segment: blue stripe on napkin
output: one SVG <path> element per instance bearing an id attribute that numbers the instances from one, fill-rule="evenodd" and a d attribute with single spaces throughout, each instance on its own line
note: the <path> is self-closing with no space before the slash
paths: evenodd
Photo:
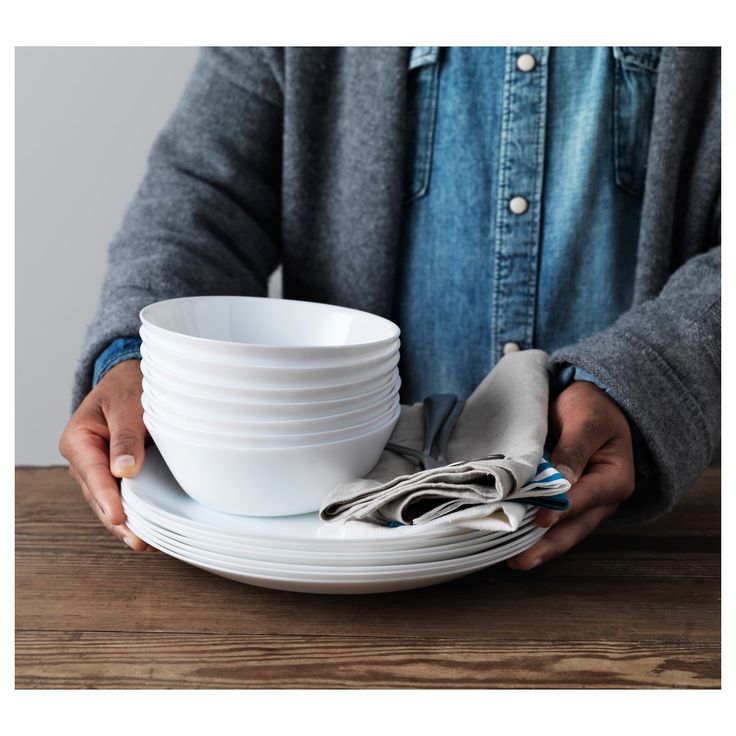
<path id="1" fill-rule="evenodd" d="M 542 487 L 557 483 L 566 482 L 566 478 L 553 467 L 548 456 L 544 454 L 542 462 L 538 466 L 536 473 L 523 487 Z M 557 511 L 563 511 L 569 509 L 569 500 L 566 492 L 560 492 L 559 494 L 547 496 L 536 497 L 532 496 L 521 499 L 507 499 L 507 500 Z"/>

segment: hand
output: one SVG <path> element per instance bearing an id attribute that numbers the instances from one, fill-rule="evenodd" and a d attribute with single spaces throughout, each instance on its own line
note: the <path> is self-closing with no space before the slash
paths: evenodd
<path id="1" fill-rule="evenodd" d="M 129 530 L 125 523 L 126 516 L 121 502 L 117 478 L 132 477 L 138 473 L 143 461 L 146 430 L 142 420 L 141 396 L 142 392 L 142 376 L 139 360 L 126 360 L 110 369 L 91 392 L 84 399 L 66 427 L 60 440 L 59 451 L 70 463 L 70 474 L 80 486 L 87 501 L 104 526 L 117 538 L 133 549 L 139 551 L 150 549 L 146 543 Z"/>
<path id="2" fill-rule="evenodd" d="M 580 381 L 572 384 L 560 394 L 550 407 L 550 434 L 558 439 L 551 455 L 552 464 L 573 484 L 568 494 L 570 505 L 568 510 L 559 513 L 544 508 L 537 513 L 536 524 L 542 527 L 553 527 L 542 539 L 530 548 L 510 559 L 507 564 L 514 569 L 529 570 L 564 553 L 587 536 L 607 517 L 613 514 L 621 503 L 631 495 L 634 489 L 634 469 L 632 439 L 627 419 L 617 405 L 606 393 L 590 382 Z"/>

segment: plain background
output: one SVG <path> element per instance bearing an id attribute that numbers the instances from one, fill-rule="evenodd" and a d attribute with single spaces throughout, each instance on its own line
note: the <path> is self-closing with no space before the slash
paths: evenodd
<path id="1" fill-rule="evenodd" d="M 107 248 L 144 173 L 149 147 L 175 105 L 198 54 L 195 48 L 18 48 L 16 54 L 16 464 L 43 465 L 64 463 L 56 447 L 69 416 L 72 378 L 83 335 L 95 307 L 106 262 Z"/>

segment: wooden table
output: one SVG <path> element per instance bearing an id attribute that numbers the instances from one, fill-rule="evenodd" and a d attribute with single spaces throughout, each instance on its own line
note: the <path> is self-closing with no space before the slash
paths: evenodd
<path id="1" fill-rule="evenodd" d="M 16 498 L 16 684 L 17 688 L 540 688 L 571 687 L 720 688 L 720 470 L 708 469 L 688 499 L 667 518 L 627 534 L 599 532 L 568 554 L 529 573 L 514 572 L 501 565 L 435 588 L 370 596 L 318 596 L 259 589 L 211 575 L 159 553 L 133 553 L 109 536 L 96 520 L 64 468 L 17 469 Z"/>

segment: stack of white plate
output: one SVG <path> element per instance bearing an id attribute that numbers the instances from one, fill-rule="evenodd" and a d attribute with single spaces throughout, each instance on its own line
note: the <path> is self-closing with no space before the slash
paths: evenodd
<path id="1" fill-rule="evenodd" d="M 122 497 L 130 529 L 152 546 L 173 557 L 223 577 L 263 587 L 311 593 L 378 593 L 429 586 L 460 577 L 507 559 L 534 544 L 546 531 L 534 525 L 535 510 L 530 508 L 518 530 L 512 533 L 446 530 L 439 532 L 419 532 L 413 526 L 388 529 L 379 537 L 362 539 L 323 535 L 325 527 L 316 513 L 287 517 L 258 518 L 221 513 L 198 504 L 183 492 L 154 448 L 149 448 L 140 474 L 134 479 L 122 480 Z"/>
<path id="2" fill-rule="evenodd" d="M 279 516 L 314 512 L 336 483 L 366 475 L 375 465 L 399 417 L 399 329 L 393 322 L 365 312 L 323 304 L 269 298 L 212 296 L 181 298 L 156 303 L 141 310 L 141 320 L 144 423 L 180 487 L 201 504 L 222 512 L 255 516 Z"/>

